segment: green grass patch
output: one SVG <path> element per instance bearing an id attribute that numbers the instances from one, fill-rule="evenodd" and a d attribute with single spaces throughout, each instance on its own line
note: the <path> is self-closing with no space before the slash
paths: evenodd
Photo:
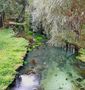
<path id="1" fill-rule="evenodd" d="M 24 54 L 25 56 L 26 51 L 26 47 L 28 44 L 26 40 L 22 38 L 19 38 L 13 37 L 14 33 L 13 31 L 9 29 L 4 29 L 6 30 L 0 30 L 0 90 L 5 90 L 6 87 L 11 83 L 15 76 L 16 72 L 15 70 L 21 65 L 22 65 L 23 61 L 23 59 L 22 61 Z"/>
<path id="2" fill-rule="evenodd" d="M 80 49 L 79 54 L 76 58 L 81 61 L 84 62 L 85 62 L 85 49 L 81 48 L 83 49 Z"/>

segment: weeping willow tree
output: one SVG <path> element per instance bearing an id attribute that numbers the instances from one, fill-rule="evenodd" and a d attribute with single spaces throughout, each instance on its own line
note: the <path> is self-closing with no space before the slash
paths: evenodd
<path id="1" fill-rule="evenodd" d="M 41 30 L 41 24 L 44 29 L 44 33 L 46 33 L 49 39 L 48 43 L 53 44 L 51 45 L 56 45 L 61 46 L 59 45 L 65 44 L 65 41 L 76 44 L 78 44 L 80 47 L 81 43 L 80 45 L 81 37 L 81 27 L 82 23 L 85 23 L 81 20 L 84 20 L 85 6 L 85 2 L 84 0 L 80 1 L 82 0 L 33 0 L 32 9 L 31 8 L 32 19 L 33 17 L 32 22 L 32 27 L 34 31 L 38 31 Z"/>
<path id="2" fill-rule="evenodd" d="M 35 0 L 33 1 L 33 5 L 34 9 L 33 7 L 32 12 L 33 22 L 32 20 L 33 25 L 33 29 L 34 31 L 38 31 L 40 29 L 38 29 L 40 25 L 40 21 L 42 24 L 43 29 L 44 27 L 44 33 L 46 33 L 50 40 L 48 42 L 52 44 L 53 45 L 57 45 L 59 44 L 60 46 L 61 42 L 59 42 L 63 40 L 61 39 L 65 37 L 64 36 L 63 34 L 65 33 L 63 33 L 66 29 L 65 25 L 67 18 L 65 15 L 65 13 L 71 6 L 71 0 Z M 40 1 L 40 5 L 39 3 Z"/>

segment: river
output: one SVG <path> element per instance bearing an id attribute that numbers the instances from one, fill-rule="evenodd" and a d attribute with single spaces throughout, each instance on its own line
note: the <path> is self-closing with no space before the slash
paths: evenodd
<path id="1" fill-rule="evenodd" d="M 82 76 L 77 69 L 76 63 L 75 65 L 76 59 L 74 58 L 74 54 L 71 52 L 70 51 L 66 52 L 64 48 L 63 49 L 61 48 L 53 47 L 46 45 L 35 49 L 31 52 L 29 52 L 25 61 L 27 63 L 22 67 L 24 68 L 20 70 L 19 73 L 20 74 L 18 78 L 15 81 L 15 85 L 9 90 L 85 90 L 85 77 Z"/>

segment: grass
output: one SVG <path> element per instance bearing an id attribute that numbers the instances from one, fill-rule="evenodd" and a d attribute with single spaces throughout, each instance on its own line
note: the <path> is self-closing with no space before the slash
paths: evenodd
<path id="1" fill-rule="evenodd" d="M 80 49 L 79 54 L 76 58 L 81 61 L 84 62 L 85 62 L 85 49 L 81 48 L 83 49 Z"/>
<path id="2" fill-rule="evenodd" d="M 21 38 L 19 38 L 13 37 L 14 33 L 12 30 L 8 29 L 3 29 L 5 30 L 0 30 L 0 90 L 5 90 L 6 87 L 11 83 L 15 76 L 16 72 L 15 70 L 21 65 L 22 65 L 23 61 L 23 59 L 22 61 L 24 54 L 25 56 L 26 51 L 26 47 L 28 43 L 27 42 L 25 39 Z"/>

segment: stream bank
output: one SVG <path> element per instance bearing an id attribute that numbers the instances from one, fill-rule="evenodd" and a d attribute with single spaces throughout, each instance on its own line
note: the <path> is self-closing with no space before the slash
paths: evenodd
<path id="1" fill-rule="evenodd" d="M 26 47 L 28 44 L 26 40 L 22 38 L 18 38 L 14 37 L 14 33 L 12 29 L 8 29 L 5 28 L 1 29 L 0 30 L 0 90 L 5 90 L 7 87 L 13 80 L 14 79 L 17 72 L 15 70 L 23 64 L 23 60 L 22 59 L 26 52 Z"/>

